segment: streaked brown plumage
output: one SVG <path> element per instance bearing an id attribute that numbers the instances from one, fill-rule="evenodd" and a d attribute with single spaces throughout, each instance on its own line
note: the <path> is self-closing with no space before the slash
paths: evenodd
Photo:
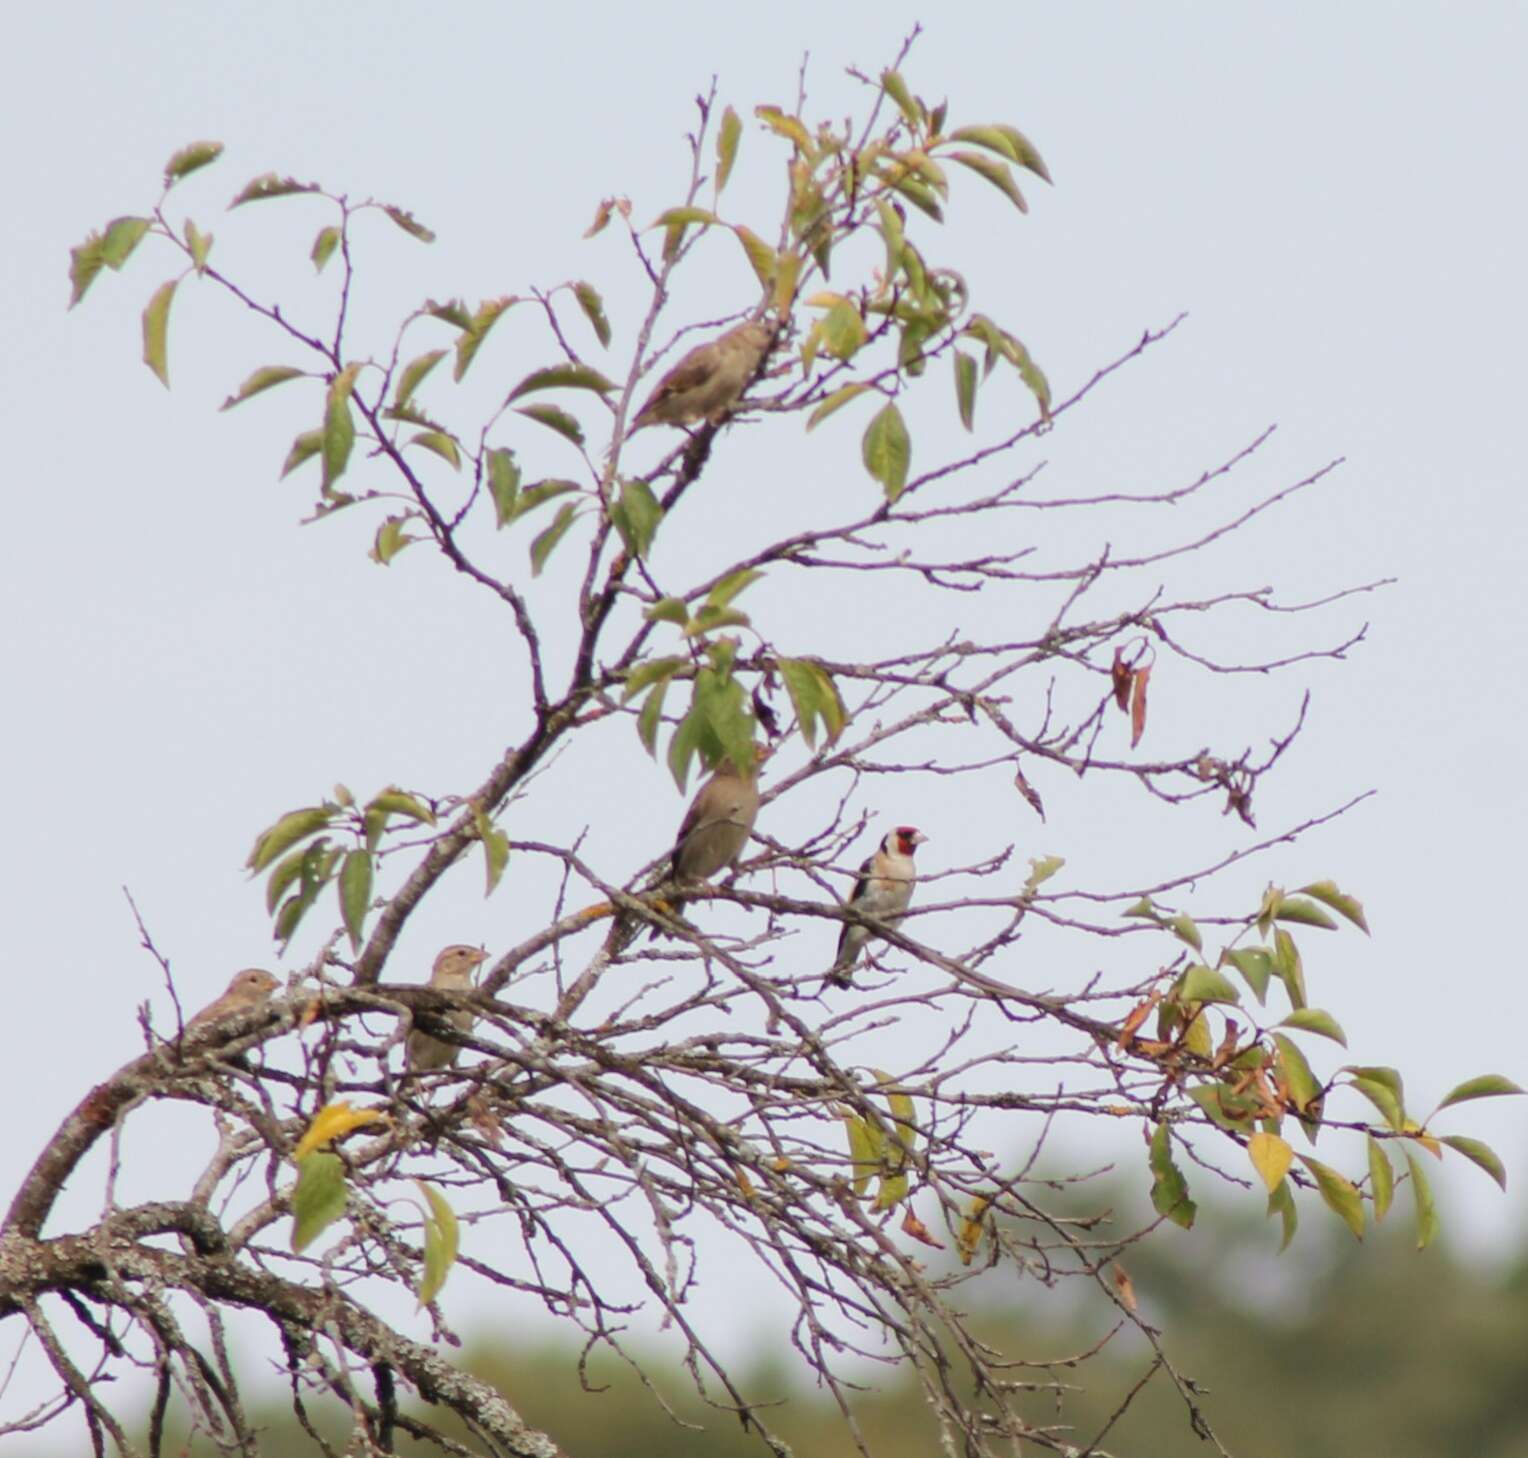
<path id="1" fill-rule="evenodd" d="M 485 950 L 455 943 L 445 948 L 435 958 L 428 986 L 442 991 L 459 992 L 471 989 L 474 970 L 489 956 Z M 407 1036 L 406 1055 L 408 1067 L 415 1072 L 436 1071 L 453 1065 L 461 1051 L 459 1047 L 416 1028 Z M 476 1018 L 469 1009 L 457 1009 L 443 1015 L 443 1020 L 464 1033 L 470 1030 Z"/>
<path id="2" fill-rule="evenodd" d="M 238 1012 L 248 1011 L 264 1005 L 279 986 L 278 979 L 266 969 L 248 968 L 235 974 L 222 994 L 195 1014 L 185 1025 L 188 1031 Z"/>
<path id="3" fill-rule="evenodd" d="M 717 337 L 690 350 L 665 374 L 632 421 L 632 431 L 653 424 L 687 425 L 704 419 L 719 422 L 753 380 L 775 336 L 775 325 L 765 318 L 750 319 Z"/>

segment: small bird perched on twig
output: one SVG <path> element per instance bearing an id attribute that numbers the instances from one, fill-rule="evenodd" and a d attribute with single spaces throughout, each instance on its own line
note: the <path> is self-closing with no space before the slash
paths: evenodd
<path id="1" fill-rule="evenodd" d="M 756 748 L 754 761 L 745 774 L 724 758 L 713 773 L 698 789 L 682 819 L 670 859 L 669 874 L 674 881 L 704 881 L 736 863 L 749 840 L 759 807 L 758 767 L 766 751 Z M 675 896 L 667 904 L 677 914 L 683 898 Z"/>
<path id="2" fill-rule="evenodd" d="M 847 906 L 890 927 L 895 927 L 907 911 L 916 882 L 914 857 L 917 848 L 929 838 L 914 827 L 900 826 L 887 833 L 875 853 L 864 861 Z M 834 963 L 826 977 L 827 982 L 840 987 L 850 987 L 853 968 L 874 930 L 870 927 L 847 922 L 842 927 Z"/>
<path id="3" fill-rule="evenodd" d="M 458 944 L 445 947 L 435 958 L 428 985 L 440 991 L 456 992 L 470 990 L 474 971 L 489 955 L 484 949 Z M 409 1033 L 406 1048 L 406 1063 L 413 1072 L 436 1071 L 453 1065 L 460 1054 L 460 1047 L 416 1028 Z M 444 1021 L 465 1034 L 470 1030 L 476 1018 L 469 1009 L 457 1009 L 441 1015 Z"/>
<path id="4" fill-rule="evenodd" d="M 249 967 L 235 974 L 223 993 L 196 1013 L 185 1025 L 186 1032 L 239 1012 L 251 1011 L 265 1004 L 279 985 L 277 978 L 267 970 Z"/>
<path id="5" fill-rule="evenodd" d="M 705 419 L 718 424 L 755 377 L 775 337 L 775 324 L 760 316 L 746 321 L 714 339 L 690 349 L 662 378 L 632 421 L 632 431 L 654 424 L 686 425 Z"/>

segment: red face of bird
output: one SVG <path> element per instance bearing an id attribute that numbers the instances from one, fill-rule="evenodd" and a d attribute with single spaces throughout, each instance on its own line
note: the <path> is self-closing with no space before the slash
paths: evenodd
<path id="1" fill-rule="evenodd" d="M 887 836 L 888 849 L 905 856 L 913 856 L 918 846 L 927 842 L 928 837 L 916 828 L 908 826 L 899 826 Z"/>
<path id="2" fill-rule="evenodd" d="M 429 984 L 438 987 L 466 987 L 471 985 L 473 971 L 490 955 L 485 950 L 465 945 L 458 944 L 445 947 L 435 958 Z"/>

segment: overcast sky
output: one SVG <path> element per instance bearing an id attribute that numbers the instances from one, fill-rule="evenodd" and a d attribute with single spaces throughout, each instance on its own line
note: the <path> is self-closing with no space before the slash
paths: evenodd
<path id="1" fill-rule="evenodd" d="M 431 249 L 376 229 L 369 245 L 379 311 L 429 295 L 479 297 L 584 276 L 605 288 L 619 337 L 640 304 L 618 238 L 580 239 L 602 195 L 628 194 L 641 218 L 681 200 L 694 95 L 710 83 L 741 112 L 792 98 L 804 49 L 814 110 L 838 116 L 854 99 L 842 68 L 880 69 L 920 11 L 897 0 L 866 8 L 788 2 L 769 7 L 86 4 L 17 8 L 0 65 L 0 113 L 9 147 L 2 387 L 12 481 L 0 552 L 9 825 L 3 853 L 14 1027 L 0 1183 L 9 1190 L 65 1109 L 139 1046 L 134 1006 L 165 1003 L 157 966 L 136 948 L 127 884 L 194 1003 L 218 991 L 235 968 L 272 959 L 261 891 L 240 870 L 255 831 L 344 778 L 362 791 L 392 779 L 467 787 L 501 751 L 514 710 L 499 690 L 501 631 L 466 587 L 422 560 L 374 567 L 359 522 L 298 527 L 307 493 L 275 473 L 303 411 L 275 401 L 219 416 L 215 407 L 274 344 L 210 294 L 183 287 L 171 321 L 169 393 L 139 362 L 138 311 L 171 264 L 147 248 L 67 314 L 67 249 L 112 216 L 145 207 L 174 148 L 210 136 L 229 150 L 176 201 L 299 308 L 322 301 L 305 255 L 319 215 L 221 211 L 244 180 L 271 169 L 408 206 L 441 235 Z M 1142 333 L 1188 311 L 1186 324 L 1045 445 L 1049 491 L 1161 489 L 1187 481 L 1277 423 L 1259 479 L 1272 486 L 1345 456 L 1330 486 L 1282 510 L 1247 545 L 1241 586 L 1277 583 L 1295 599 L 1385 577 L 1399 580 L 1332 620 L 1371 631 L 1345 664 L 1316 667 L 1310 735 L 1259 809 L 1270 832 L 1374 787 L 1378 796 L 1257 878 L 1335 877 L 1364 898 L 1375 938 L 1346 937 L 1311 970 L 1363 1061 L 1400 1063 L 1419 1110 L 1463 1077 L 1492 1069 L 1523 1080 L 1524 983 L 1515 918 L 1524 883 L 1528 495 L 1522 458 L 1527 24 L 1519 4 L 1043 5 L 930 6 L 908 79 L 960 119 L 1014 122 L 1040 146 L 1057 185 L 1034 185 L 1027 219 L 971 196 L 964 262 L 1065 395 Z M 1482 1253 L 1520 1235 L 1523 1205 L 1457 1160 L 1435 1178 L 1445 1222 Z M 1085 861 L 1109 832 L 1103 821 L 989 826 L 976 805 L 938 833 Z M 409 944 L 421 971 L 440 939 L 509 945 L 506 902 L 481 900 L 474 874 Z M 1519 1178 L 1528 1155 L 1523 1106 L 1475 1104 L 1447 1127 L 1491 1140 Z M 1184 870 L 1235 833 L 1207 814 L 1120 863 Z M 696 317 L 747 301 L 741 258 L 715 249 L 695 285 Z M 671 823 L 682 802 L 654 770 L 628 813 L 633 826 Z M 1173 685 L 1159 682 L 1164 715 L 1215 716 L 1211 698 L 1173 707 Z M 1281 684 L 1268 732 L 1283 728 L 1301 681 Z"/>

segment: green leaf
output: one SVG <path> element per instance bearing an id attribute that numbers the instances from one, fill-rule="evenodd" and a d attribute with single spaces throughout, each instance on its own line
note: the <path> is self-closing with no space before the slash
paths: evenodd
<path id="1" fill-rule="evenodd" d="M 756 568 L 745 568 L 729 574 L 716 584 L 707 594 L 706 603 L 710 607 L 723 608 L 727 606 L 746 589 L 766 574 Z"/>
<path id="2" fill-rule="evenodd" d="M 514 520 L 518 513 L 518 495 L 522 476 L 512 451 L 506 448 L 494 448 L 487 453 L 487 471 L 489 490 L 494 502 L 498 527 L 502 528 Z"/>
<path id="3" fill-rule="evenodd" d="M 1222 957 L 1233 965 L 1247 983 L 1260 1005 L 1264 1003 L 1267 986 L 1274 970 L 1273 957 L 1264 948 L 1227 949 Z"/>
<path id="4" fill-rule="evenodd" d="M 425 1252 L 423 1277 L 417 1295 L 420 1310 L 430 1304 L 439 1293 L 459 1252 L 459 1225 L 453 1209 L 441 1194 L 426 1182 L 415 1179 L 428 1204 L 428 1212 L 424 1221 Z"/>
<path id="5" fill-rule="evenodd" d="M 420 355 L 409 362 L 400 373 L 394 396 L 394 409 L 400 409 L 406 406 L 421 383 L 448 353 L 447 349 L 435 349 Z"/>
<path id="6" fill-rule="evenodd" d="M 567 503 L 561 507 L 550 525 L 532 541 L 529 553 L 533 576 L 539 576 L 551 554 L 573 523 L 577 510 L 576 503 Z"/>
<path id="7" fill-rule="evenodd" d="M 666 596 L 644 610 L 643 617 L 649 621 L 664 621 L 683 627 L 688 623 L 690 617 L 688 606 L 684 599 Z"/>
<path id="8" fill-rule="evenodd" d="M 230 210 L 250 202 L 303 193 L 314 193 L 322 191 L 316 183 L 303 184 L 290 177 L 282 178 L 273 173 L 266 173 L 251 180 L 229 205 Z"/>
<path id="9" fill-rule="evenodd" d="M 291 1247 L 294 1253 L 301 1253 L 332 1223 L 343 1214 L 348 1199 L 344 1167 L 338 1155 L 324 1151 L 314 1151 L 304 1156 L 298 1166 L 299 1171 L 291 1202 L 293 1221 Z"/>
<path id="10" fill-rule="evenodd" d="M 320 230 L 316 236 L 310 254 L 310 259 L 314 266 L 316 273 L 321 273 L 337 248 L 341 240 L 341 232 L 337 226 L 327 225 Z"/>
<path id="11" fill-rule="evenodd" d="M 627 703 L 655 683 L 666 681 L 690 665 L 688 659 L 672 656 L 646 661 L 631 670 L 625 676 L 621 702 Z"/>
<path id="12" fill-rule="evenodd" d="M 577 364 L 566 364 L 539 369 L 522 379 L 504 400 L 506 405 L 527 394 L 551 388 L 572 388 L 592 391 L 603 395 L 615 389 L 615 384 L 593 368 Z"/>
<path id="13" fill-rule="evenodd" d="M 1366 1136 L 1371 1198 L 1373 1203 L 1373 1217 L 1376 1225 L 1384 1219 L 1392 1204 L 1394 1187 L 1394 1172 L 1388 1155 L 1381 1142 L 1370 1135 Z"/>
<path id="14" fill-rule="evenodd" d="M 166 164 L 164 174 L 164 184 L 167 189 L 180 179 L 218 159 L 224 150 L 223 144 L 215 141 L 201 141 L 189 144 L 174 152 Z"/>
<path id="15" fill-rule="evenodd" d="M 1275 914 L 1275 921 L 1297 923 L 1332 930 L 1337 930 L 1337 922 L 1317 905 L 1309 900 L 1300 900 L 1285 896 Z"/>
<path id="16" fill-rule="evenodd" d="M 459 325 L 463 332 L 456 344 L 456 359 L 453 371 L 453 380 L 460 382 L 487 336 L 502 315 L 521 300 L 511 295 L 483 301 L 473 315 L 468 318 L 458 305 L 455 312 L 442 312 L 437 315 Z"/>
<path id="17" fill-rule="evenodd" d="M 1306 1008 L 1296 1010 L 1284 1018 L 1278 1026 L 1312 1032 L 1333 1040 L 1346 1048 L 1347 1042 L 1343 1030 L 1332 1015 L 1321 1009 Z"/>
<path id="18" fill-rule="evenodd" d="M 707 735 L 708 727 L 704 716 L 698 709 L 692 697 L 692 705 L 671 736 L 667 757 L 668 767 L 681 793 L 685 790 L 689 770 L 701 740 Z"/>
<path id="19" fill-rule="evenodd" d="M 493 825 L 488 815 L 481 807 L 474 805 L 475 829 L 484 849 L 486 878 L 485 897 L 491 895 L 499 882 L 508 863 L 510 846 L 507 834 Z"/>
<path id="20" fill-rule="evenodd" d="M 354 443 L 356 432 L 350 406 L 350 398 L 360 365 L 351 364 L 339 372 L 330 384 L 327 392 L 321 456 L 323 489 L 327 491 L 346 469 Z"/>
<path id="21" fill-rule="evenodd" d="M 889 502 L 895 502 L 905 488 L 910 467 L 911 449 L 910 438 L 903 418 L 895 403 L 889 402 L 870 422 L 862 441 L 863 462 L 870 475 L 881 484 Z"/>
<path id="22" fill-rule="evenodd" d="M 333 821 L 336 807 L 327 804 L 290 811 L 257 837 L 246 864 L 252 874 L 258 874 L 296 844 L 330 825 Z"/>
<path id="23" fill-rule="evenodd" d="M 103 266 L 104 261 L 101 254 L 102 240 L 100 233 L 91 232 L 85 241 L 70 250 L 69 278 L 71 285 L 71 294 L 68 307 L 72 309 L 83 297 Z"/>
<path id="24" fill-rule="evenodd" d="M 1399 1132 L 1405 1127 L 1404 1109 L 1395 1092 L 1385 1083 L 1359 1076 L 1352 1079 L 1350 1086 L 1369 1101 L 1375 1107 L 1392 1130 Z"/>
<path id="25" fill-rule="evenodd" d="M 923 126 L 925 119 L 923 108 L 916 102 L 899 72 L 888 68 L 882 72 L 880 79 L 882 88 L 892 99 L 910 128 L 915 132 Z"/>
<path id="26" fill-rule="evenodd" d="M 1167 926 L 1180 939 L 1196 951 L 1203 952 L 1203 940 L 1195 922 L 1186 914 L 1178 914 L 1168 921 Z M 1220 1000 L 1237 1000 L 1233 998 Z"/>
<path id="27" fill-rule="evenodd" d="M 754 115 L 774 132 L 792 141 L 796 147 L 809 157 L 815 155 L 809 132 L 797 117 L 784 113 L 779 107 L 771 105 L 759 105 L 754 108 Z"/>
<path id="28" fill-rule="evenodd" d="M 281 469 L 280 475 L 283 479 L 299 466 L 319 453 L 323 443 L 323 430 L 316 429 L 302 432 L 294 439 Z"/>
<path id="29" fill-rule="evenodd" d="M 821 322 L 824 344 L 829 354 L 840 360 L 848 361 L 867 343 L 868 335 L 864 322 L 855 306 L 848 299 L 839 299 L 831 305 Z"/>
<path id="30" fill-rule="evenodd" d="M 639 714 L 637 726 L 640 740 L 650 756 L 656 757 L 656 744 L 664 701 L 671 679 L 665 678 L 655 684 L 649 693 Z"/>
<path id="31" fill-rule="evenodd" d="M 612 337 L 611 327 L 608 321 L 601 296 L 591 284 L 580 281 L 574 285 L 574 295 L 594 331 L 599 342 L 604 347 L 608 347 Z"/>
<path id="32" fill-rule="evenodd" d="M 304 847 L 293 852 L 275 866 L 267 880 L 265 901 L 267 914 L 273 914 L 292 884 L 300 874 L 306 852 Z"/>
<path id="33" fill-rule="evenodd" d="M 529 514 L 546 502 L 580 490 L 577 483 L 563 479 L 549 479 L 520 490 L 513 511 L 513 519 L 517 520 Z"/>
<path id="34" fill-rule="evenodd" d="M 372 548 L 369 553 L 370 557 L 380 565 L 387 566 L 406 547 L 421 539 L 405 534 L 406 523 L 413 518 L 412 512 L 387 517 L 377 530 Z"/>
<path id="35" fill-rule="evenodd" d="M 975 144 L 996 152 L 1032 172 L 1049 183 L 1052 179 L 1038 151 L 1020 131 L 1004 123 L 963 127 L 949 133 L 949 140 Z"/>
<path id="36" fill-rule="evenodd" d="M 255 369 L 232 394 L 221 404 L 220 410 L 227 410 L 267 390 L 292 379 L 304 376 L 306 372 L 296 367 L 284 366 L 268 366 Z"/>
<path id="37" fill-rule="evenodd" d="M 1162 924 L 1157 910 L 1149 897 L 1143 896 L 1123 912 L 1122 916 L 1149 920 Z"/>
<path id="38" fill-rule="evenodd" d="M 1441 1136 L 1441 1142 L 1460 1153 L 1487 1172 L 1505 1193 L 1507 1183 L 1506 1170 L 1501 1160 L 1490 1146 L 1479 1140 L 1461 1135 Z"/>
<path id="39" fill-rule="evenodd" d="M 793 251 L 788 250 L 777 256 L 770 304 L 781 318 L 785 318 L 793 307 L 802 261 L 801 256 Z"/>
<path id="40" fill-rule="evenodd" d="M 200 274 L 204 272 L 209 253 L 214 240 L 213 235 L 201 233 L 192 219 L 186 218 L 184 226 L 184 234 L 195 270 Z"/>
<path id="41" fill-rule="evenodd" d="M 1446 1095 L 1438 1105 L 1436 1112 L 1458 1103 L 1486 1097 L 1522 1095 L 1524 1091 L 1520 1086 L 1501 1075 L 1487 1074 L 1470 1079 L 1458 1085 Z"/>
<path id="42" fill-rule="evenodd" d="M 329 847 L 326 837 L 321 837 L 310 845 L 302 854 L 298 875 L 299 888 L 275 913 L 274 937 L 284 948 L 295 933 L 302 920 L 334 873 L 340 857 L 339 849 Z"/>
<path id="43" fill-rule="evenodd" d="M 1416 1214 L 1417 1248 L 1422 1250 L 1435 1238 L 1439 1230 L 1439 1223 L 1429 1183 L 1423 1170 L 1411 1152 L 1406 1150 L 1405 1157 L 1411 1181 Z"/>
<path id="44" fill-rule="evenodd" d="M 1189 1096 L 1217 1127 L 1231 1132 L 1246 1133 L 1250 1128 L 1258 1106 L 1254 1100 L 1234 1093 L 1228 1086 L 1220 1083 L 1199 1084 L 1188 1090 Z"/>
<path id="45" fill-rule="evenodd" d="M 1154 1178 L 1151 1193 L 1152 1203 L 1157 1212 L 1186 1230 L 1192 1227 L 1197 1211 L 1196 1205 L 1189 1197 L 1186 1181 L 1173 1160 L 1170 1143 L 1169 1127 L 1166 1122 L 1158 1123 L 1151 1139 L 1149 1161 Z"/>
<path id="46" fill-rule="evenodd" d="M 421 242 L 432 243 L 436 237 L 435 233 L 416 219 L 409 211 L 390 204 L 382 204 L 382 210 L 400 229 Z"/>
<path id="47" fill-rule="evenodd" d="M 143 360 L 165 386 L 169 385 L 167 369 L 167 329 L 169 312 L 178 280 L 170 280 L 160 286 L 151 298 L 142 315 L 143 349 Z"/>
<path id="48" fill-rule="evenodd" d="M 1274 970 L 1283 983 L 1292 1006 L 1297 1010 L 1305 1007 L 1307 1003 L 1301 958 L 1293 938 L 1281 928 L 1274 933 Z"/>
<path id="49" fill-rule="evenodd" d="M 338 880 L 338 888 L 343 921 L 354 949 L 360 949 L 365 918 L 370 906 L 373 880 L 372 856 L 365 849 L 355 849 L 346 854 Z"/>
<path id="50" fill-rule="evenodd" d="M 1240 1003 L 1239 994 L 1230 980 L 1221 973 L 1202 964 L 1193 964 L 1187 968 L 1179 983 L 1177 995 L 1179 1000 L 1186 1003 Z"/>
<path id="51" fill-rule="evenodd" d="M 437 823 L 436 815 L 430 807 L 418 798 L 395 788 L 390 788 L 374 796 L 367 807 L 384 815 L 400 814 L 418 824 L 433 826 Z"/>
<path id="52" fill-rule="evenodd" d="M 1282 1034 L 1274 1033 L 1273 1038 L 1278 1051 L 1278 1058 L 1283 1078 L 1298 1112 L 1303 1115 L 1320 1099 L 1322 1085 L 1315 1077 L 1301 1049 L 1291 1040 Z"/>
<path id="53" fill-rule="evenodd" d="M 449 463 L 454 470 L 459 470 L 461 461 L 458 445 L 454 439 L 447 433 L 435 430 L 428 430 L 415 434 L 408 443 L 420 446 L 433 452 Z"/>
<path id="54" fill-rule="evenodd" d="M 1024 888 L 1025 895 L 1033 895 L 1043 883 L 1051 878 L 1065 866 L 1066 862 L 1064 857 L 1057 855 L 1049 855 L 1044 857 L 1028 859 L 1031 870 L 1025 881 Z"/>
<path id="55" fill-rule="evenodd" d="M 727 184 L 735 161 L 742 132 L 742 123 L 736 111 L 730 105 L 725 108 L 718 130 L 716 153 L 717 157 L 715 184 L 715 190 L 718 196 Z"/>
<path id="56" fill-rule="evenodd" d="M 694 206 L 678 206 L 664 211 L 648 228 L 696 225 L 711 225 L 720 221 L 713 211 Z"/>
<path id="57" fill-rule="evenodd" d="M 816 660 L 780 658 L 776 661 L 791 699 L 802 734 L 809 747 L 815 748 L 817 723 L 821 723 L 827 744 L 835 744 L 847 721 L 847 714 L 836 684 L 829 673 Z"/>
<path id="58" fill-rule="evenodd" d="M 1276 1212 L 1281 1216 L 1283 1229 L 1280 1252 L 1287 1249 L 1296 1232 L 1298 1223 L 1298 1213 L 1290 1183 L 1284 1180 L 1268 1198 L 1267 1213 L 1270 1217 Z"/>
<path id="59" fill-rule="evenodd" d="M 969 432 L 974 429 L 974 413 L 977 385 L 977 365 L 972 357 L 959 350 L 953 350 L 952 354 L 959 415 L 964 428 Z"/>
<path id="60" fill-rule="evenodd" d="M 1247 1146 L 1249 1158 L 1270 1194 L 1281 1184 L 1292 1162 L 1294 1155 L 1292 1148 L 1282 1137 L 1261 1129 L 1250 1136 Z"/>
<path id="61" fill-rule="evenodd" d="M 868 1121 L 856 1115 L 846 1113 L 843 1118 L 847 1136 L 851 1167 L 851 1183 L 855 1194 L 862 1196 L 866 1191 L 872 1179 L 882 1167 L 884 1143 L 884 1135 Z"/>
<path id="62" fill-rule="evenodd" d="M 774 284 L 778 270 L 778 258 L 774 249 L 750 229 L 742 225 L 733 225 L 732 230 L 743 248 L 749 263 L 763 288 L 769 288 Z"/>
<path id="63" fill-rule="evenodd" d="M 878 229 L 882 236 L 886 251 L 885 275 L 888 280 L 894 278 L 901 268 L 905 237 L 903 222 L 898 210 L 883 196 L 875 199 L 878 216 Z"/>
<path id="64" fill-rule="evenodd" d="M 1021 213 L 1027 213 L 1028 205 L 1016 183 L 1009 168 L 1004 162 L 996 161 L 979 153 L 961 151 L 950 154 L 955 161 L 975 172 L 1003 193 L 1017 208 Z"/>
<path id="65" fill-rule="evenodd" d="M 623 481 L 619 500 L 610 508 L 610 516 L 620 535 L 628 553 L 639 558 L 646 558 L 663 515 L 662 507 L 646 481 L 637 478 Z"/>
<path id="66" fill-rule="evenodd" d="M 1315 1178 L 1319 1194 L 1328 1207 L 1341 1218 L 1355 1236 L 1361 1240 L 1365 1231 L 1365 1220 L 1362 1198 L 1356 1186 L 1338 1171 L 1312 1157 L 1301 1155 L 1300 1160 Z"/>
<path id="67" fill-rule="evenodd" d="M 544 425 L 562 435 L 576 446 L 581 448 L 585 440 L 581 426 L 574 416 L 554 405 L 542 403 L 517 408 L 517 412 Z"/>
<path id="68" fill-rule="evenodd" d="M 870 386 L 860 383 L 853 383 L 839 388 L 826 397 L 810 414 L 806 423 L 806 430 L 811 431 L 823 420 L 854 399 L 870 390 Z"/>
<path id="69" fill-rule="evenodd" d="M 125 216 L 115 219 L 107 225 L 100 243 L 100 262 L 118 272 L 150 228 L 151 219 L 132 216 Z"/>
<path id="70" fill-rule="evenodd" d="M 1341 892 L 1333 881 L 1325 880 L 1298 888 L 1299 893 L 1313 897 L 1335 910 L 1367 934 L 1369 929 L 1361 903 L 1356 898 Z"/>

